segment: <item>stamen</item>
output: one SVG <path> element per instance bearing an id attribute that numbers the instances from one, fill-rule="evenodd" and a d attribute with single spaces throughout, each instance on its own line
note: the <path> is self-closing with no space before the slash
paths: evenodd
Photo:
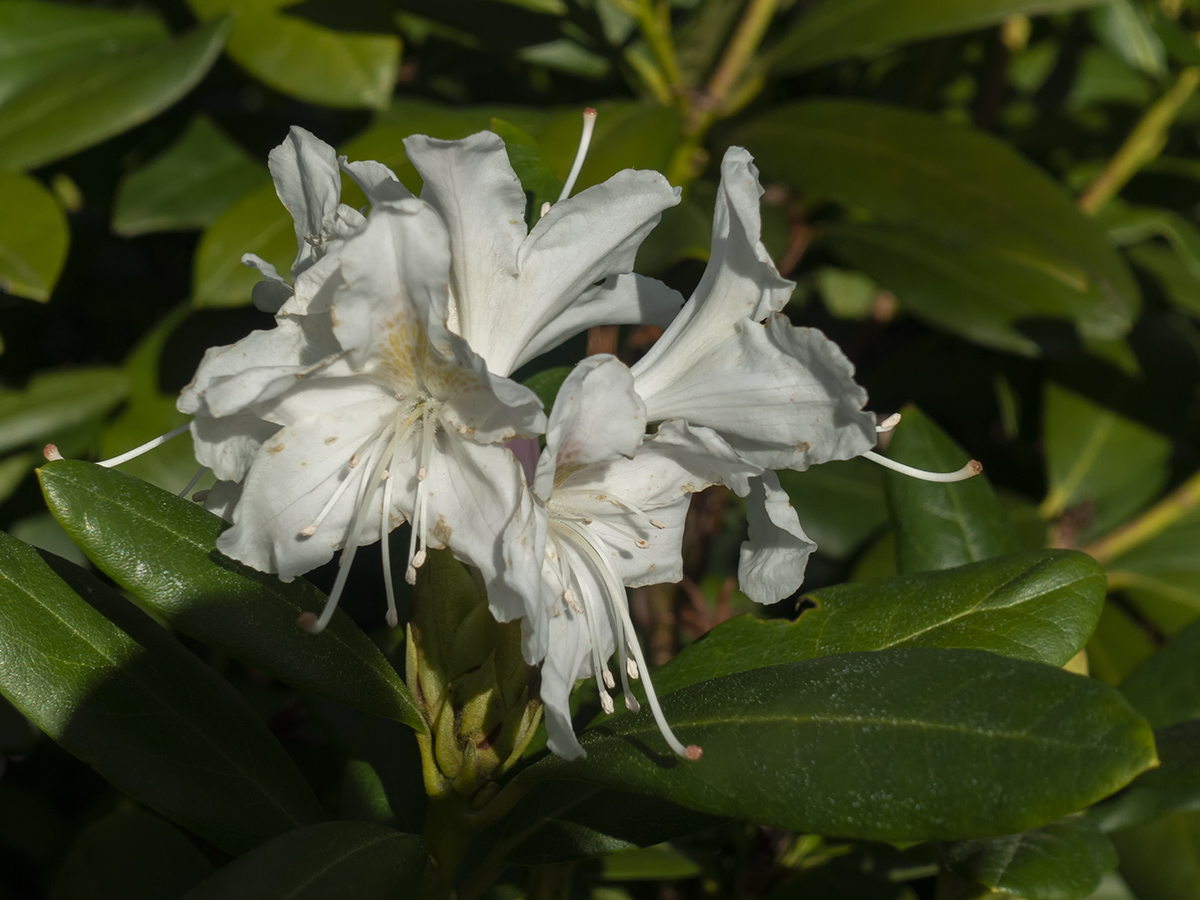
<path id="1" fill-rule="evenodd" d="M 913 467 L 897 462 L 872 451 L 866 451 L 862 456 L 886 468 L 927 482 L 948 483 L 963 481 L 980 474 L 983 470 L 982 464 L 976 460 L 971 460 L 960 469 L 952 472 L 942 473 L 931 472 Z"/>
<path id="2" fill-rule="evenodd" d="M 583 128 L 579 146 L 569 174 L 558 199 L 560 202 L 569 196 L 581 171 L 594 130 L 597 115 L 597 111 L 592 108 L 586 108 L 583 114 Z"/>
<path id="3" fill-rule="evenodd" d="M 583 607 L 579 604 L 575 598 L 574 592 L 569 587 L 564 591 L 563 598 L 564 602 L 576 613 L 580 615 L 584 613 Z"/>
<path id="4" fill-rule="evenodd" d="M 56 445 L 52 443 L 47 443 L 43 449 L 43 455 L 47 461 L 58 461 L 64 458 L 59 451 Z"/>
<path id="5" fill-rule="evenodd" d="M 607 691 L 601 690 L 599 693 L 600 703 L 605 714 L 610 715 L 615 711 L 615 706 L 611 696 L 609 695 Z"/>
<path id="6" fill-rule="evenodd" d="M 406 569 L 406 581 L 411 585 L 415 585 L 417 571 L 423 564 L 426 558 L 425 547 L 426 540 L 425 535 L 427 523 L 428 492 L 427 487 L 428 464 L 432 456 L 436 424 L 429 408 L 425 406 L 421 411 L 422 434 L 418 473 L 418 483 L 413 514 L 410 520 L 411 529 L 409 551 L 409 563 Z"/>
<path id="7" fill-rule="evenodd" d="M 666 524 L 659 520 L 653 518 L 649 518 L 649 523 L 654 527 L 661 530 L 666 528 Z"/>
<path id="8" fill-rule="evenodd" d="M 602 672 L 604 685 L 610 690 L 615 689 L 616 684 L 613 674 L 606 668 Z"/>
<path id="9" fill-rule="evenodd" d="M 544 218 L 546 214 L 550 211 L 551 205 L 549 201 L 545 201 L 542 205 L 540 209 L 540 214 L 539 218 Z"/>
<path id="10" fill-rule="evenodd" d="M 191 498 L 193 502 L 202 503 L 206 501 L 211 494 L 211 490 L 202 490 L 194 493 Z"/>
<path id="11" fill-rule="evenodd" d="M 889 432 L 895 428 L 901 421 L 901 414 L 897 412 L 890 415 L 876 425 L 876 429 L 877 433 Z"/>
<path id="12" fill-rule="evenodd" d="M 636 713 L 640 711 L 641 707 L 635 696 L 630 692 L 626 692 L 624 695 L 626 706 L 629 711 Z"/>
<path id="13" fill-rule="evenodd" d="M 627 671 L 629 678 L 636 680 L 639 678 L 639 672 L 635 659 L 629 658 L 626 665 Z"/>
<path id="14" fill-rule="evenodd" d="M 371 477 L 363 479 L 357 499 L 356 511 L 352 520 L 339 564 L 339 571 L 325 607 L 318 619 L 314 622 L 302 616 L 298 623 L 303 628 L 313 633 L 318 633 L 326 627 L 331 619 L 346 583 L 354 557 L 359 546 L 359 539 L 366 521 L 366 515 L 377 484 L 381 481 L 381 474 L 390 458 L 387 452 L 380 452 L 380 457 Z M 384 440 L 390 440 L 391 436 L 385 432 L 382 440 L 376 442 L 368 455 L 368 464 L 374 461 L 375 452 L 380 449 Z"/>
<path id="15" fill-rule="evenodd" d="M 634 544 L 640 549 L 646 549 L 650 546 L 647 541 L 642 539 L 635 539 Z"/>
<path id="16" fill-rule="evenodd" d="M 393 434 L 389 450 L 388 466 L 384 473 L 384 492 L 382 513 L 381 544 L 382 561 L 387 606 L 386 621 L 390 628 L 398 627 L 398 614 L 395 595 L 389 548 L 390 522 L 394 480 L 390 476 L 391 471 L 395 466 L 399 432 Z"/>
<path id="17" fill-rule="evenodd" d="M 201 467 L 197 473 L 193 477 L 186 486 L 178 495 L 181 498 L 185 497 L 196 485 L 200 481 L 204 474 L 208 471 L 207 467 Z"/>
<path id="18" fill-rule="evenodd" d="M 100 467 L 110 468 L 135 458 L 159 446 L 189 430 L 190 423 L 180 426 L 133 449 L 115 457 L 97 463 Z"/>

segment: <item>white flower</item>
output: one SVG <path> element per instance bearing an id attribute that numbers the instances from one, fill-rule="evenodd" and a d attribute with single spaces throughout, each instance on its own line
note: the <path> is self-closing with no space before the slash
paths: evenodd
<path id="1" fill-rule="evenodd" d="M 342 546 L 347 551 L 327 609 L 313 627 L 324 627 L 339 596 L 356 547 L 383 538 L 406 518 L 414 523 L 409 552 L 409 579 L 424 559 L 424 546 L 451 546 L 460 557 L 490 573 L 498 562 L 489 520 L 507 521 L 518 501 L 522 475 L 514 458 L 499 445 L 507 439 L 539 433 L 545 424 L 540 402 L 529 389 L 489 373 L 483 359 L 445 326 L 451 253 L 448 231 L 436 211 L 418 199 L 373 191 L 371 215 L 354 225 L 350 215 L 330 217 L 337 199 L 328 190 L 334 172 L 330 150 L 310 135 L 296 128 L 286 145 L 298 150 L 272 156 L 279 191 L 297 218 L 297 230 L 320 227 L 321 236 L 301 247 L 297 263 L 302 275 L 325 269 L 318 289 L 306 297 L 295 296 L 282 303 L 273 329 L 255 332 L 232 346 L 210 349 L 179 401 L 180 410 L 195 415 L 192 426 L 198 456 L 222 481 L 210 496 L 210 505 L 235 523 L 218 540 L 219 550 L 250 565 L 288 580 L 325 562 Z M 373 170 L 349 166 L 351 174 L 361 178 Z M 389 620 L 396 623 L 389 576 Z"/>
<path id="2" fill-rule="evenodd" d="M 633 389 L 630 371 L 612 356 L 591 356 L 578 365 L 561 387 L 550 418 L 545 449 L 530 476 L 531 492 L 504 534 L 506 567 L 501 578 L 489 585 L 489 599 L 499 619 L 524 618 L 525 655 L 530 664 L 542 663 L 541 689 L 551 751 L 569 759 L 583 754 L 572 728 L 568 697 L 577 679 L 594 676 L 601 680 L 600 699 L 606 713 L 614 709 L 609 691 L 617 684 L 607 661 L 615 654 L 627 705 L 637 708 L 628 680 L 648 671 L 629 614 L 625 587 L 679 580 L 682 576 L 681 541 L 690 495 L 726 476 L 748 476 L 759 470 L 738 460 L 710 430 L 690 428 L 678 421 L 665 423 L 652 438 L 645 439 L 645 409 Z M 684 746 L 670 731 L 647 677 L 645 687 L 652 711 L 666 740 L 679 755 L 698 759 L 699 748 Z M 529 582 L 530 559 L 538 564 L 535 582 Z"/>

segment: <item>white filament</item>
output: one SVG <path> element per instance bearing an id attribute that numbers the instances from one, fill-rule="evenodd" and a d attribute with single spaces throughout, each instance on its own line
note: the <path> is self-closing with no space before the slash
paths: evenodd
<path id="1" fill-rule="evenodd" d="M 559 196 L 558 201 L 566 199 L 571 193 L 583 165 L 594 130 L 597 116 L 596 110 L 592 108 L 586 108 L 583 114 L 583 128 L 579 146 L 567 179 Z"/>
<path id="2" fill-rule="evenodd" d="M 866 458 L 886 468 L 927 482 L 948 483 L 963 481 L 981 473 L 983 469 L 982 464 L 975 460 L 971 460 L 960 469 L 952 472 L 940 473 L 926 471 L 897 462 L 872 451 L 868 451 L 862 454 Z"/>
<path id="3" fill-rule="evenodd" d="M 190 423 L 180 426 L 141 445 L 123 454 L 97 463 L 101 467 L 110 468 L 124 463 L 160 446 L 190 429 Z"/>

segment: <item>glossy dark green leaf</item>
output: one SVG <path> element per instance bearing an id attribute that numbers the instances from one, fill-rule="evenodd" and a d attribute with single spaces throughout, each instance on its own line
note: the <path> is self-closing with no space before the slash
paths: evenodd
<path id="1" fill-rule="evenodd" d="M 203 234 L 195 256 L 193 275 L 193 305 L 199 308 L 217 308 L 248 305 L 251 301 L 251 291 L 261 277 L 257 270 L 243 265 L 241 259 L 244 253 L 254 253 L 274 265 L 280 273 L 288 272 L 296 254 L 293 220 L 278 199 L 273 184 L 264 184 L 245 195 L 222 213 Z"/>
<path id="2" fill-rule="evenodd" d="M 872 224 L 847 224 L 830 228 L 821 238 L 846 263 L 867 274 L 875 283 L 894 293 L 903 308 L 924 321 L 980 344 L 1025 355 L 1039 355 L 1039 345 L 1019 329 L 1021 322 L 1044 318 L 1078 320 L 1086 324 L 1093 307 L 1102 300 L 1097 293 L 1085 293 L 1032 267 L 999 256 L 962 250 L 931 236 L 900 227 Z"/>
<path id="3" fill-rule="evenodd" d="M 1173 814 L 1148 824 L 1114 833 L 1111 837 L 1120 857 L 1120 873 L 1139 900 L 1192 900 L 1200 895 L 1200 810 Z"/>
<path id="4" fill-rule="evenodd" d="M 60 560 L 56 565 L 72 581 L 70 587 L 29 547 L 0 532 L 0 641 L 5 664 L 0 670 L 0 691 L 32 722 L 122 790 L 228 851 L 242 851 L 269 837 L 322 819 L 321 807 L 288 756 L 243 697 L 142 612 L 82 570 Z"/>
<path id="5" fill-rule="evenodd" d="M 1089 556 L 1073 551 L 1038 551 L 1020 553 L 948 570 L 849 583 L 820 589 L 807 596 L 817 605 L 804 611 L 796 621 L 740 616 L 718 625 L 653 674 L 655 689 L 664 694 L 709 678 L 760 667 L 854 651 L 880 650 L 892 647 L 930 647 L 976 649 L 1061 667 L 1083 647 L 1101 615 L 1107 585 L 1103 571 Z"/>
<path id="6" fill-rule="evenodd" d="M 997 23 L 1014 13 L 1037 14 L 1069 10 L 1092 5 L 1099 0 L 825 0 L 799 19 L 770 53 L 773 68 L 781 72 L 796 72 L 847 57 L 871 53 L 908 41 L 983 28 Z"/>
<path id="7" fill-rule="evenodd" d="M 421 838 L 372 823 L 358 822 L 329 822 L 303 828 L 269 841 L 224 867 L 185 896 L 185 900 L 322 900 L 333 897 L 346 897 L 358 900 L 403 900 L 417 897 L 427 857 Z"/>
<path id="8" fill-rule="evenodd" d="M 322 610 L 326 598 L 303 579 L 287 584 L 228 559 L 215 550 L 215 541 L 224 523 L 198 505 L 119 472 L 65 459 L 38 470 L 49 507 L 94 563 L 180 631 L 248 663 L 297 688 L 330 697 L 348 705 L 421 728 L 420 720 L 404 682 L 368 637 L 339 612 L 324 631 L 314 636 L 295 624 L 302 613 Z"/>
<path id="9" fill-rule="evenodd" d="M 1014 528 L 1002 512 L 985 473 L 958 483 L 943 484 L 926 482 L 894 471 L 887 471 L 883 479 L 897 539 L 897 566 L 901 574 L 947 568 L 1017 551 L 1019 545 Z M 918 409 L 911 407 L 904 409 L 902 421 L 894 431 L 887 455 L 898 462 L 930 471 L 947 472 L 957 470 L 969 460 L 967 454 L 931 420 Z"/>
<path id="10" fill-rule="evenodd" d="M 584 732 L 580 740 L 589 755 L 570 762 L 549 757 L 529 769 L 530 775 L 583 781 L 666 799 L 696 810 L 804 832 L 891 841 L 985 837 L 1037 828 L 1112 793 L 1155 762 L 1152 732 L 1112 688 L 1060 669 L 976 651 L 914 648 L 839 655 L 742 672 L 686 688 L 663 698 L 663 711 L 680 741 L 702 745 L 705 756 L 695 764 L 678 759 L 667 748 L 649 711 L 612 717 Z"/>
<path id="11" fill-rule="evenodd" d="M 887 510 L 880 467 L 863 458 L 845 461 L 836 461 L 813 467 L 803 473 L 785 470 L 779 472 L 780 482 L 795 509 L 799 511 L 806 534 L 816 541 L 820 552 L 839 560 L 847 558 L 887 522 Z"/>
<path id="12" fill-rule="evenodd" d="M 1157 729 L 1192 719 L 1200 719 L 1200 621 L 1178 632 L 1165 646 L 1135 669 L 1120 685 L 1120 690 L 1134 707 Z"/>
<path id="13" fill-rule="evenodd" d="M 1047 274 L 1078 291 L 1096 294 L 1079 324 L 1089 336 L 1115 338 L 1127 332 L 1141 302 L 1130 272 L 1097 223 L 1084 216 L 1064 188 L 1000 140 L 942 118 L 875 103 L 835 100 L 816 100 L 779 106 L 744 127 L 738 137 L 753 153 L 766 178 L 783 181 L 808 196 L 836 201 L 868 212 L 886 223 L 919 230 L 951 246 L 994 256 Z"/>
<path id="14" fill-rule="evenodd" d="M 249 2 L 202 2 L 196 1 L 194 7 L 216 8 L 217 16 L 228 10 L 236 12 L 236 23 L 228 42 L 228 54 L 253 76 L 277 90 L 311 103 L 340 108 L 382 107 L 386 105 L 395 86 L 401 48 L 397 35 L 336 31 L 299 17 L 289 15 Z M 214 13 L 206 9 L 206 16 Z"/>
<path id="15" fill-rule="evenodd" d="M 226 136 L 207 116 L 196 117 L 178 140 L 160 155 L 122 179 L 117 189 L 112 227 L 119 235 L 132 236 L 150 232 L 199 229 L 210 225 L 223 212 L 252 189 L 266 182 L 270 178 L 264 165 L 254 162 L 245 151 Z"/>
<path id="16" fill-rule="evenodd" d="M 0 172 L 0 291 L 38 301 L 48 300 L 65 262 L 69 241 L 69 230 L 66 216 L 58 200 L 35 179 L 18 173 Z"/>
<path id="17" fill-rule="evenodd" d="M 21 169 L 39 166 L 91 146 L 149 119 L 191 90 L 210 68 L 223 47 L 229 26 L 222 21 L 198 27 L 178 40 L 167 40 L 136 46 L 118 55 L 78 59 L 14 93 L 0 107 L 0 168 Z"/>
<path id="18" fill-rule="evenodd" d="M 99 54 L 116 55 L 149 43 L 159 42 L 167 37 L 167 30 L 159 17 L 149 12 L 106 9 L 72 4 L 49 3 L 42 0 L 3 0 L 0 4 L 0 103 L 17 90 L 80 58 Z"/>
<path id="19" fill-rule="evenodd" d="M 1081 537 L 1094 533 L 1103 533 L 1128 519 L 1160 491 L 1167 479 L 1167 464 L 1173 445 L 1168 438 L 1097 403 L 1052 382 L 1046 382 L 1043 409 L 1043 434 L 1049 491 L 1040 509 L 1046 518 L 1055 518 L 1072 507 L 1087 501 L 1094 509 L 1090 527 Z"/>
<path id="20" fill-rule="evenodd" d="M 1092 821 L 1084 817 L 1073 817 L 1031 831 L 989 839 L 951 843 L 944 850 L 952 868 L 966 879 L 1027 900 L 1078 900 L 1091 894 L 1099 885 L 1104 875 L 1116 868 L 1117 858 L 1111 843 Z"/>
<path id="21" fill-rule="evenodd" d="M 650 846 L 724 823 L 728 818 L 694 811 L 659 798 L 642 796 L 620 790 L 565 781 L 550 781 L 536 785 L 499 824 L 481 838 L 479 844 L 484 849 L 501 853 L 512 862 L 525 865 L 536 865 L 592 858 L 615 852 Z"/>
<path id="22" fill-rule="evenodd" d="M 120 370 L 108 368 L 84 368 L 49 372 L 35 376 L 24 390 L 0 390 L 0 452 L 58 439 L 65 433 L 82 424 L 99 419 L 119 404 L 129 393 L 128 377 Z"/>
<path id="23" fill-rule="evenodd" d="M 155 816 L 136 812 L 117 812 L 91 823 L 77 838 L 60 870 L 50 894 L 50 900 L 176 900 L 211 873 L 212 866 L 196 846 L 170 824 Z"/>

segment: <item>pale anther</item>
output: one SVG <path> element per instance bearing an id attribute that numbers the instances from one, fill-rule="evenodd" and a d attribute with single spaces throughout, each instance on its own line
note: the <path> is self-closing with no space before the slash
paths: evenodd
<path id="1" fill-rule="evenodd" d="M 316 533 L 318 526 L 314 523 L 307 526 L 300 531 L 301 535 L 306 537 L 310 537 Z"/>
<path id="2" fill-rule="evenodd" d="M 55 461 L 62 460 L 63 458 L 56 445 L 52 443 L 47 443 L 43 450 L 43 455 L 47 461 Z"/>
<path id="3" fill-rule="evenodd" d="M 360 457 L 358 453 L 354 453 L 350 459 L 347 464 L 349 468 L 356 468 L 360 461 Z"/>
<path id="4" fill-rule="evenodd" d="M 983 470 L 982 464 L 976 460 L 970 460 L 961 468 L 952 472 L 942 473 L 930 472 L 897 462 L 872 451 L 866 451 L 862 456 L 886 468 L 927 482 L 948 483 L 963 481 L 980 474 Z"/>
<path id="5" fill-rule="evenodd" d="M 549 201 L 547 201 L 542 204 L 540 211 L 540 215 L 539 218 L 543 217 L 550 211 L 551 205 Z"/>
<path id="6" fill-rule="evenodd" d="M 427 556 L 426 550 L 422 548 L 417 551 L 414 555 L 411 564 L 412 568 L 418 569 L 423 565 L 426 560 Z"/>
<path id="7" fill-rule="evenodd" d="M 210 490 L 202 490 L 194 493 L 191 498 L 194 502 L 202 503 L 207 500 L 211 492 Z"/>
<path id="8" fill-rule="evenodd" d="M 627 709 L 635 714 L 640 711 L 640 704 L 632 694 L 626 693 L 624 697 Z"/>
<path id="9" fill-rule="evenodd" d="M 876 429 L 877 433 L 881 433 L 891 431 L 898 425 L 901 420 L 901 413 L 893 413 L 877 424 Z"/>
<path id="10" fill-rule="evenodd" d="M 646 549 L 650 546 L 647 541 L 642 539 L 635 539 L 635 545 L 640 549 Z"/>
<path id="11" fill-rule="evenodd" d="M 606 687 L 611 690 L 615 688 L 616 684 L 615 679 L 611 672 L 606 668 L 602 673 L 603 681 Z"/>
<path id="12" fill-rule="evenodd" d="M 420 482 L 425 480 L 427 476 L 427 467 L 421 466 L 418 471 L 417 476 L 418 481 Z"/>
<path id="13" fill-rule="evenodd" d="M 630 656 L 626 661 L 626 668 L 629 678 L 636 680 L 639 678 L 639 670 L 636 661 Z"/>
<path id="14" fill-rule="evenodd" d="M 654 527 L 661 530 L 666 528 L 666 524 L 661 521 L 656 519 L 650 518 L 649 523 Z"/>
<path id="15" fill-rule="evenodd" d="M 615 711 L 615 706 L 611 696 L 605 691 L 599 691 L 600 702 L 603 710 L 606 714 L 610 715 Z"/>

